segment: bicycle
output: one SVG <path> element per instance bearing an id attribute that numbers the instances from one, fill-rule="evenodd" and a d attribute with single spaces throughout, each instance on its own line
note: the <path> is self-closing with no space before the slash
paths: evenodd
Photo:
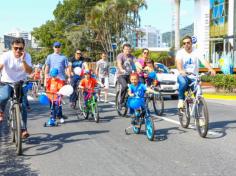
<path id="1" fill-rule="evenodd" d="M 144 97 L 145 101 L 145 106 L 141 107 L 142 106 L 135 105 L 138 106 L 134 109 L 135 113 L 135 120 L 137 124 L 136 125 L 132 125 L 125 129 L 125 134 L 127 135 L 129 134 L 128 131 L 129 128 L 133 128 L 132 129 L 135 134 L 140 134 L 142 124 L 145 124 L 145 129 L 146 135 L 148 139 L 148 140 L 152 141 L 154 140 L 155 130 L 153 119 L 151 115 L 150 116 L 150 111 L 148 107 L 149 101 L 151 101 L 150 96 L 146 96 Z M 140 102 L 140 99 L 138 96 L 137 102 L 137 105 L 139 100 Z M 131 97 L 129 98 L 133 99 L 137 98 L 137 97 Z"/>
<path id="2" fill-rule="evenodd" d="M 22 139 L 21 134 L 22 128 L 21 130 L 22 124 L 22 112 L 21 114 L 22 108 L 21 103 L 21 99 L 23 95 L 23 89 L 22 87 L 24 83 L 23 81 L 18 81 L 20 82 L 12 83 L 7 83 L 5 82 L 0 84 L 12 86 L 11 87 L 13 88 L 13 93 L 9 101 L 10 104 L 8 118 L 8 125 L 10 128 L 12 138 L 12 142 L 15 143 L 17 156 L 22 154 Z"/>
<path id="3" fill-rule="evenodd" d="M 187 75 L 192 75 L 193 77 L 193 81 L 188 87 L 188 88 L 184 102 L 184 108 L 179 109 L 179 119 L 180 123 L 183 128 L 188 128 L 190 121 L 190 117 L 194 118 L 196 126 L 196 128 L 200 136 L 204 138 L 206 137 L 208 130 L 209 119 L 209 115 L 208 111 L 207 104 L 202 94 L 202 90 L 200 85 L 201 77 L 201 76 L 205 75 L 209 75 L 209 73 L 204 74 L 200 75 L 196 75 L 191 73 L 187 73 Z"/>
<path id="4" fill-rule="evenodd" d="M 116 110 L 119 116 L 124 117 L 126 116 L 128 110 L 127 106 L 128 94 L 127 89 L 128 91 L 128 86 L 125 93 L 125 97 L 123 103 L 124 104 L 120 104 L 121 100 L 121 86 L 118 82 L 117 89 L 118 87 L 117 92 L 115 98 L 115 104 Z"/>
<path id="5" fill-rule="evenodd" d="M 160 91 L 157 90 L 159 90 L 159 86 L 160 86 L 157 80 L 156 79 L 156 72 L 155 75 L 149 75 L 153 78 L 149 78 L 148 72 L 145 70 L 143 70 L 144 75 L 146 75 L 145 77 L 145 81 L 146 85 L 151 87 L 154 90 L 158 92 L 158 94 L 150 94 L 149 93 L 150 99 L 152 102 L 153 110 L 155 113 L 156 114 L 160 116 L 163 114 L 164 110 L 164 99 Z M 153 73 L 155 72 L 151 73 L 149 74 L 155 74 Z"/>
<path id="6" fill-rule="evenodd" d="M 30 93 L 32 96 L 32 97 L 36 98 L 37 96 L 38 98 L 39 88 L 40 90 L 39 81 L 28 81 L 28 86 L 27 84 L 28 90 L 31 90 Z"/>
<path id="7" fill-rule="evenodd" d="M 94 90 L 90 89 L 85 89 L 84 91 L 80 90 L 79 93 L 78 102 L 79 100 L 79 110 L 82 114 L 85 119 L 88 119 L 91 112 L 92 117 L 93 117 L 95 122 L 98 123 L 100 118 L 99 115 L 97 99 L 95 93 L 96 92 L 98 91 L 98 87 L 97 89 L 95 88 L 96 91 L 94 93 Z M 86 95 L 83 94 L 85 93 Z"/>

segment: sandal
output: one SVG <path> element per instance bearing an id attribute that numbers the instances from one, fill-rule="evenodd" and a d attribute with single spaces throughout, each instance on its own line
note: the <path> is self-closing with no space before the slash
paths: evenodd
<path id="1" fill-rule="evenodd" d="M 23 139 L 25 139 L 29 137 L 30 136 L 28 132 L 26 131 L 28 130 L 22 130 L 22 134 L 21 135 Z"/>
<path id="2" fill-rule="evenodd" d="M 3 121 L 4 117 L 4 113 L 2 112 L 0 112 L 0 123 Z"/>

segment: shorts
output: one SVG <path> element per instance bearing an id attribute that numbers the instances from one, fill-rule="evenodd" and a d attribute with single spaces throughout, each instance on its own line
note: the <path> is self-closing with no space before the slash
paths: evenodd
<path id="1" fill-rule="evenodd" d="M 99 80 L 105 87 L 103 88 L 108 89 L 109 87 L 109 82 L 108 77 L 103 77 L 105 78 L 99 78 Z"/>

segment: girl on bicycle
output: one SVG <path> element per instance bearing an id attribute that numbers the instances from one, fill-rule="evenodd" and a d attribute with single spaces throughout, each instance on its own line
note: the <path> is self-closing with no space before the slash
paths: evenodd
<path id="1" fill-rule="evenodd" d="M 58 73 L 58 69 L 54 68 L 50 71 L 50 78 L 47 79 L 46 85 L 46 89 L 47 95 L 50 100 L 50 108 L 58 103 L 58 109 L 57 113 L 55 108 L 53 114 L 53 115 L 58 117 L 60 119 L 60 123 L 64 123 L 64 120 L 62 116 L 62 107 L 60 106 L 61 102 L 59 99 L 59 101 L 55 100 L 58 98 L 57 92 L 58 94 L 58 92 L 64 84 L 64 81 L 57 78 Z M 55 119 L 56 119 L 56 117 L 52 117 Z"/>
<path id="2" fill-rule="evenodd" d="M 147 91 L 151 93 L 157 93 L 157 92 L 148 87 L 144 84 L 140 82 L 139 81 L 139 77 L 137 73 L 132 73 L 130 76 L 130 80 L 131 84 L 128 87 L 128 96 L 129 94 L 128 102 L 128 106 L 130 109 L 131 119 L 132 117 L 131 124 L 133 124 L 134 126 L 135 122 L 134 109 L 129 106 L 135 102 L 139 102 L 141 104 L 141 108 L 144 108 L 145 104 L 145 101 L 144 96 L 146 91 Z"/>

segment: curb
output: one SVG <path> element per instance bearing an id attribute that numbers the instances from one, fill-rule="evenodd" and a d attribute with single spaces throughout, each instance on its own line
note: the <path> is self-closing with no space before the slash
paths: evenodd
<path id="1" fill-rule="evenodd" d="M 215 95 L 204 93 L 203 92 L 203 97 L 207 99 L 213 99 L 228 100 L 236 100 L 236 96 L 232 96 L 222 95 Z"/>

